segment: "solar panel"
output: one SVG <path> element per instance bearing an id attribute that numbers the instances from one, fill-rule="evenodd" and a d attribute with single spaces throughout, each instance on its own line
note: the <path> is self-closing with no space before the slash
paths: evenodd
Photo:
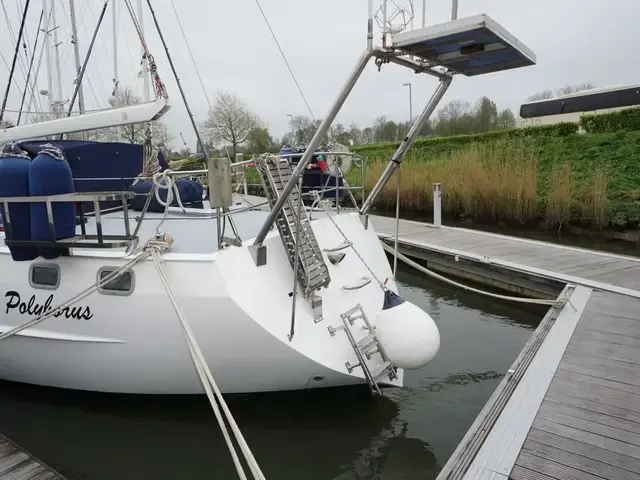
<path id="1" fill-rule="evenodd" d="M 500 25 L 485 14 L 480 14 L 397 34 L 392 37 L 392 46 L 406 54 L 421 58 L 434 66 L 443 66 L 467 76 L 472 76 L 532 65 L 536 63 L 536 55 Z"/>

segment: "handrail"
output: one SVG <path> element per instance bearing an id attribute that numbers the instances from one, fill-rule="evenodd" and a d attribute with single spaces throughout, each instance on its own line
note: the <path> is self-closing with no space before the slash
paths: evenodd
<path id="1" fill-rule="evenodd" d="M 290 194 L 297 183 L 297 179 L 310 162 L 313 154 L 328 130 L 369 61 L 374 56 L 383 52 L 377 48 L 372 48 L 364 51 L 359 58 L 353 71 L 347 80 L 336 100 L 314 135 L 302 157 L 293 171 L 291 178 L 273 207 L 268 217 L 262 226 L 252 245 L 256 248 L 261 247 L 266 237 Z"/>

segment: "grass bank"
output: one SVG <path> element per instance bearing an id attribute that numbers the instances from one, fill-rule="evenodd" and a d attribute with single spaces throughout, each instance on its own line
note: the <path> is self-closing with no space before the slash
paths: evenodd
<path id="1" fill-rule="evenodd" d="M 443 184 L 443 210 L 446 215 L 481 222 L 501 222 L 527 224 L 543 222 L 550 226 L 578 225 L 595 229 L 614 227 L 629 229 L 640 229 L 640 132 L 620 132 L 601 134 L 578 134 L 529 138 L 504 138 L 487 141 L 456 140 L 456 138 L 418 141 L 403 163 L 401 179 L 401 207 L 404 212 L 429 214 L 432 208 L 432 183 L 438 182 Z M 370 190 L 395 149 L 395 144 L 360 147 L 357 152 L 368 157 L 369 163 L 365 177 L 365 185 Z M 395 210 L 395 182 L 391 180 L 375 205 L 379 210 Z"/>

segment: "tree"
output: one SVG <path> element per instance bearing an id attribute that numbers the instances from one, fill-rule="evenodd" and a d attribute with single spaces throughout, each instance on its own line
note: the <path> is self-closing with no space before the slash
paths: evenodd
<path id="1" fill-rule="evenodd" d="M 494 126 L 498 115 L 498 111 L 495 102 L 491 101 L 488 97 L 484 96 L 477 101 L 475 109 L 476 125 L 474 130 L 478 133 L 490 131 Z"/>
<path id="2" fill-rule="evenodd" d="M 375 131 L 373 127 L 367 127 L 362 130 L 362 144 L 371 144 L 375 143 Z"/>
<path id="3" fill-rule="evenodd" d="M 205 129 L 208 137 L 217 143 L 227 142 L 232 145 L 234 158 L 237 151 L 237 147 L 247 140 L 252 129 L 260 126 L 260 121 L 258 117 L 250 111 L 245 101 L 238 96 L 230 93 L 221 91 L 217 93 L 215 103 L 213 107 L 208 113 L 208 117 L 204 124 Z"/>
<path id="4" fill-rule="evenodd" d="M 561 96 L 576 93 L 582 91 L 591 89 L 595 87 L 594 85 L 588 82 L 584 82 L 579 84 L 573 85 L 567 85 L 556 90 L 556 95 Z"/>
<path id="5" fill-rule="evenodd" d="M 548 89 L 543 91 L 535 93 L 527 98 L 527 101 L 537 101 L 549 99 L 553 98 L 554 96 L 553 92 Z"/>
<path id="6" fill-rule="evenodd" d="M 507 108 L 501 111 L 497 116 L 495 124 L 495 127 L 499 129 L 508 129 L 516 127 L 516 120 L 515 116 L 511 110 Z"/>
<path id="7" fill-rule="evenodd" d="M 92 137 L 97 140 L 114 141 L 123 141 L 134 144 L 142 144 L 146 141 L 147 122 L 125 125 L 97 130 L 92 132 Z M 112 108 L 141 104 L 141 98 L 134 94 L 133 90 L 129 87 L 118 88 L 115 96 L 109 98 L 108 102 Z M 152 142 L 161 148 L 168 150 L 173 137 L 168 132 L 166 125 L 162 121 L 158 120 L 151 123 L 151 134 Z"/>
<path id="8" fill-rule="evenodd" d="M 331 140 L 344 145 L 350 145 L 350 135 L 346 131 L 344 127 L 341 123 L 337 123 L 331 130 L 330 135 Z"/>
<path id="9" fill-rule="evenodd" d="M 434 134 L 434 122 L 430 119 L 429 118 L 422 126 L 419 132 L 420 137 L 421 136 L 429 136 Z"/>
<path id="10" fill-rule="evenodd" d="M 459 99 L 456 99 L 444 105 L 437 115 L 437 120 L 434 128 L 437 134 L 442 135 L 451 135 L 471 132 L 474 121 L 474 117 L 470 113 L 470 103 Z"/>
<path id="11" fill-rule="evenodd" d="M 267 128 L 258 127 L 254 127 L 249 133 L 248 138 L 249 150 L 251 153 L 258 154 L 266 152 L 270 150 L 272 146 L 273 140 L 269 133 Z"/>
<path id="12" fill-rule="evenodd" d="M 353 123 L 352 123 L 349 128 L 349 136 L 354 144 L 357 145 L 363 143 L 363 132 L 358 128 L 357 124 Z"/>
<path id="13" fill-rule="evenodd" d="M 405 122 L 401 122 L 397 124 L 396 139 L 399 140 L 403 139 L 408 133 L 410 129 L 412 124 L 409 120 Z"/>
<path id="14" fill-rule="evenodd" d="M 11 128 L 15 126 L 13 122 L 12 121 L 8 119 L 3 119 L 5 120 L 0 121 L 0 130 L 5 130 Z"/>

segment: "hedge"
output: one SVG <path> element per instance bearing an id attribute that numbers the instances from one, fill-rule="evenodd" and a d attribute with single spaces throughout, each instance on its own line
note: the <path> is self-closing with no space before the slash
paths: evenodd
<path id="1" fill-rule="evenodd" d="M 588 133 L 609 133 L 621 131 L 635 131 L 640 130 L 640 108 L 633 108 L 610 113 L 591 115 L 582 115 L 580 122 L 580 126 Z"/>
<path id="2" fill-rule="evenodd" d="M 579 129 L 578 123 L 566 123 L 500 130 L 477 134 L 419 138 L 414 142 L 413 149 L 427 155 L 438 154 L 457 149 L 467 144 L 490 143 L 504 139 L 552 137 L 566 137 L 577 133 Z M 378 144 L 354 146 L 354 149 L 359 155 L 373 157 L 381 155 L 387 155 L 399 146 L 401 142 L 387 142 Z"/>

